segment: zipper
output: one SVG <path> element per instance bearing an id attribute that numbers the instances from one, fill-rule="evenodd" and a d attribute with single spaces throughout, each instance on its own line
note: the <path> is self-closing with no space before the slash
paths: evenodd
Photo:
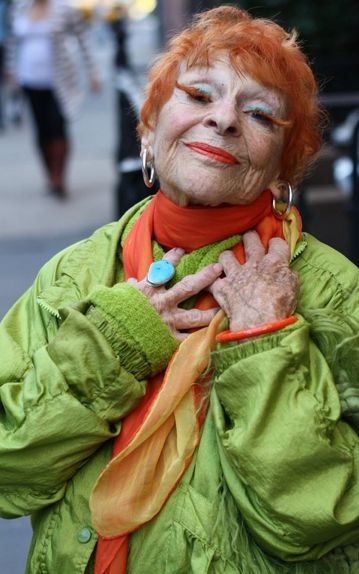
<path id="1" fill-rule="evenodd" d="M 295 259 L 296 259 L 303 253 L 306 248 L 308 243 L 306 238 L 305 233 L 303 233 L 301 238 L 300 239 L 297 243 L 294 253 L 290 261 L 291 264 Z"/>
<path id="2" fill-rule="evenodd" d="M 39 298 L 37 298 L 37 302 L 40 307 L 47 312 L 58 319 L 61 319 L 61 317 L 57 309 L 55 309 L 52 307 L 45 301 Z"/>

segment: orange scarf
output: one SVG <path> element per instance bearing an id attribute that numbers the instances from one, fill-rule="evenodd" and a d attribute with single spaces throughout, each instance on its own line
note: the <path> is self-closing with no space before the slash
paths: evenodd
<path id="1" fill-rule="evenodd" d="M 191 461 L 200 439 L 200 433 L 207 407 L 203 407 L 206 388 L 198 379 L 208 366 L 209 350 L 214 346 L 216 333 L 221 332 L 224 314 L 219 312 L 208 327 L 195 331 L 181 344 L 170 361 L 165 372 L 154 377 L 149 381 L 147 393 L 137 408 L 128 415 L 123 422 L 120 434 L 114 442 L 112 458 L 98 479 L 92 493 L 90 503 L 94 525 L 100 534 L 96 554 L 95 574 L 126 574 L 129 534 L 157 515 L 177 485 Z M 179 207 L 158 192 L 135 223 L 126 239 L 123 249 L 125 278 L 134 277 L 140 280 L 145 277 L 152 258 L 152 238 L 166 248 L 183 247 L 188 252 L 253 228 L 258 232 L 265 248 L 272 237 L 285 237 L 290 245 L 292 254 L 300 232 L 300 217 L 296 209 L 292 210 L 284 222 L 276 218 L 271 211 L 271 192 L 267 189 L 255 202 L 248 206 L 202 207 Z M 197 306 L 204 309 L 213 306 L 213 299 L 207 295 L 201 298 Z M 234 247 L 234 251 L 241 264 L 246 260 L 241 242 Z"/>

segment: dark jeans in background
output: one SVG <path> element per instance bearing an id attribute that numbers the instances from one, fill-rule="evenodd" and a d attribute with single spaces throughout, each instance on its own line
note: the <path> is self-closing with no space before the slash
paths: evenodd
<path id="1" fill-rule="evenodd" d="M 53 90 L 49 89 L 34 89 L 24 85 L 22 88 L 25 95 L 28 100 L 33 119 L 38 141 L 40 143 L 51 140 L 63 139 L 67 141 L 67 128 L 65 119 L 59 104 Z"/>

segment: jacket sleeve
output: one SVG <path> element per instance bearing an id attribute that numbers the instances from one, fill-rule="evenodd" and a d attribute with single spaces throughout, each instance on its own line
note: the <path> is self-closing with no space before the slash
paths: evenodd
<path id="1" fill-rule="evenodd" d="M 358 327 L 358 296 L 357 285 L 350 295 L 343 290 L 341 295 L 328 283 L 324 292 L 331 300 L 332 305 L 323 310 L 327 323 L 334 324 L 337 317 L 337 337 L 336 354 L 330 346 L 330 336 L 320 339 L 317 328 L 313 331 L 309 322 L 302 317 L 295 324 L 275 333 L 237 344 L 223 346 L 214 355 L 216 378 L 212 400 L 223 472 L 229 488 L 248 527 L 257 541 L 267 552 L 286 561 L 316 559 L 341 544 L 359 540 L 359 448 L 358 427 L 350 423 L 350 415 L 336 378 L 336 370 L 347 384 L 345 391 L 356 397 L 359 386 Z M 315 276 L 312 276 L 312 289 L 323 289 L 323 280 L 315 286 Z M 335 368 L 336 358 L 341 357 L 346 359 L 339 370 Z M 356 324 L 356 328 L 345 330 L 344 324 Z"/>
<path id="2" fill-rule="evenodd" d="M 15 305 L 4 318 L 0 326 L 0 514 L 7 517 L 30 513 L 61 498 L 67 481 L 102 443 L 119 433 L 121 418 L 133 408 L 146 391 L 146 378 L 164 368 L 176 347 L 176 341 L 145 298 L 134 287 L 125 284 L 112 287 L 98 287 L 85 300 L 61 309 L 58 317 L 48 313 L 38 301 L 38 294 L 44 287 L 43 277 L 49 275 L 49 266 L 56 267 L 57 263 L 50 263 L 40 274 L 32 287 Z"/>

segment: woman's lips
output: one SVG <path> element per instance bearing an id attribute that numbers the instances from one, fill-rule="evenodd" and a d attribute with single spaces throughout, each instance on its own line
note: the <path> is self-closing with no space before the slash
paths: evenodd
<path id="1" fill-rule="evenodd" d="M 204 143 L 198 142 L 192 142 L 188 143 L 185 143 L 186 146 L 203 155 L 205 155 L 217 161 L 227 164 L 237 164 L 238 160 L 232 155 L 220 148 L 214 147 Z"/>

